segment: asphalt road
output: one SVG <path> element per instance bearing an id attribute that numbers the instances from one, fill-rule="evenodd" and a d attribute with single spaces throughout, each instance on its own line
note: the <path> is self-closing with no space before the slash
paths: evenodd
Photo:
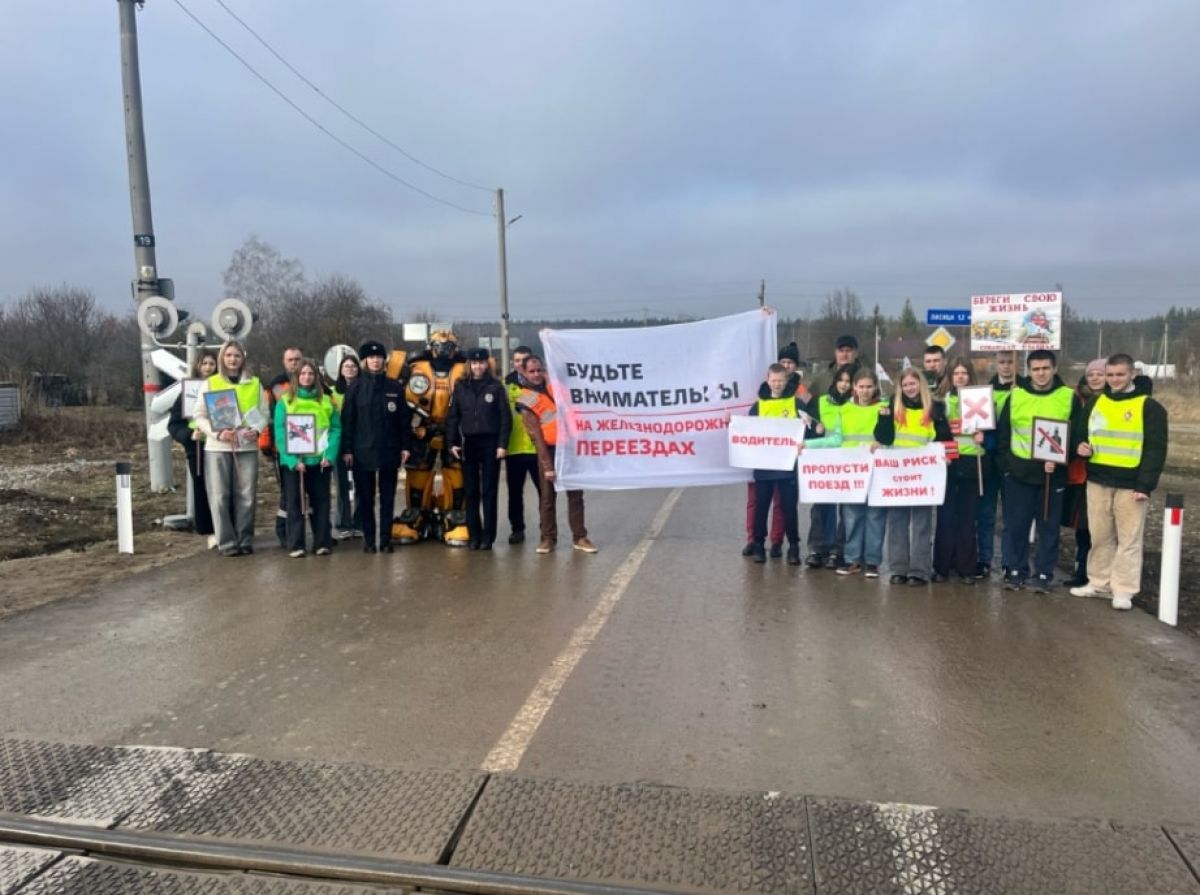
<path id="1" fill-rule="evenodd" d="M 777 790 L 1025 814 L 1200 821 L 1200 644 L 1139 612 L 1117 614 L 1103 602 L 945 585 L 911 590 L 873 581 L 787 567 L 780 560 L 758 567 L 739 557 L 744 488 L 588 494 L 588 527 L 602 552 L 590 557 L 562 545 L 552 556 L 535 555 L 532 543 L 481 554 L 426 544 L 385 556 L 365 556 L 349 541 L 330 558 L 291 559 L 267 543 L 252 557 L 225 559 L 206 554 L 0 622 L 0 735 L 88 743 L 200 747 L 272 757 L 350 760 L 412 768 L 493 769 L 600 782 L 647 781 L 676 785 Z"/>

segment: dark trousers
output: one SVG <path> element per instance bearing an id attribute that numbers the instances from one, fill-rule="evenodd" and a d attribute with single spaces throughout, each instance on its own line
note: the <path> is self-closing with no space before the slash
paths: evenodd
<path id="1" fill-rule="evenodd" d="M 813 504 L 810 511 L 810 526 L 807 538 L 807 546 L 809 553 L 821 555 L 833 554 L 840 557 L 843 553 L 845 534 L 844 523 L 839 520 L 838 505 L 832 504 Z"/>
<path id="2" fill-rule="evenodd" d="M 498 506 L 498 492 L 500 461 L 496 456 L 498 438 L 496 433 L 464 436 L 462 465 L 465 497 L 464 507 L 470 540 L 478 544 L 492 544 L 496 539 Z"/>
<path id="3" fill-rule="evenodd" d="M 773 545 L 781 545 L 784 538 L 784 519 L 780 501 L 776 490 L 770 521 L 770 540 Z M 746 514 L 746 538 L 748 543 L 754 543 L 754 523 L 757 501 L 756 483 L 752 481 L 748 483 L 748 490 Z"/>
<path id="4" fill-rule="evenodd" d="M 375 545 L 377 529 L 375 510 L 376 492 L 378 485 L 379 511 L 379 536 L 378 543 L 380 547 L 390 545 L 395 503 L 395 494 L 398 477 L 398 469 L 360 470 L 356 465 L 352 470 L 356 496 L 359 503 L 358 514 L 362 529 L 365 545 Z"/>
<path id="5" fill-rule="evenodd" d="M 977 559 L 976 526 L 979 495 L 978 480 L 957 478 L 952 471 L 947 477 L 945 503 L 937 510 L 933 557 L 933 568 L 935 573 L 946 576 L 953 572 L 964 578 L 974 576 Z"/>
<path id="6" fill-rule="evenodd" d="M 343 459 L 339 455 L 336 465 L 337 498 L 336 507 L 336 527 L 343 531 L 350 531 L 359 529 L 356 509 L 352 504 L 350 492 L 350 471 L 345 465 Z"/>
<path id="7" fill-rule="evenodd" d="M 286 529 L 287 550 L 305 549 L 305 517 L 301 494 L 302 488 L 309 513 L 313 535 L 313 549 L 332 548 L 332 536 L 330 515 L 332 467 L 322 469 L 316 465 L 305 467 L 302 474 L 299 470 L 283 469 L 283 492 L 287 510 Z"/>
<path id="8" fill-rule="evenodd" d="M 1009 475 L 1004 477 L 1003 490 L 1004 530 L 1004 556 L 1010 574 L 1024 580 L 1029 574 L 1029 536 L 1032 524 L 1036 523 L 1037 547 L 1033 565 L 1034 574 L 1052 577 L 1057 561 L 1064 486 L 1050 484 L 1049 489 L 1049 512 L 1043 515 L 1045 492 L 1043 485 L 1032 485 L 1021 482 Z"/>
<path id="9" fill-rule="evenodd" d="M 777 499 L 783 513 L 785 534 L 790 546 L 799 546 L 798 523 L 798 479 L 793 475 L 785 479 L 755 480 L 756 495 L 754 529 L 754 544 L 763 545 L 767 536 L 767 521 L 773 494 L 777 494 Z"/>
<path id="10" fill-rule="evenodd" d="M 203 472 L 203 450 L 199 443 L 193 441 L 184 446 L 192 488 L 193 500 L 193 531 L 201 535 L 210 535 L 214 533 L 213 522 Z"/>
<path id="11" fill-rule="evenodd" d="M 524 532 L 525 528 L 523 491 L 526 477 L 533 481 L 535 492 L 540 495 L 540 486 L 536 454 L 508 454 L 505 459 L 505 467 L 507 494 L 508 518 L 512 532 Z M 513 424 L 519 424 L 519 420 Z"/>
<path id="12" fill-rule="evenodd" d="M 984 493 L 977 501 L 977 546 L 978 562 L 989 567 L 993 565 L 997 511 L 1000 500 L 1002 477 L 998 469 L 994 465 L 985 462 Z M 1002 564 L 1007 564 L 1004 552 L 1005 545 L 1002 538 Z"/>
<path id="13" fill-rule="evenodd" d="M 540 483 L 539 512 L 540 518 L 540 533 L 542 540 L 557 542 L 557 523 L 556 508 L 557 492 L 553 483 L 542 479 Z M 566 491 L 568 504 L 568 522 L 573 540 L 576 541 L 587 536 L 584 513 L 583 490 Z M 554 458 L 554 447 L 552 445 L 549 449 L 551 463 Z"/>

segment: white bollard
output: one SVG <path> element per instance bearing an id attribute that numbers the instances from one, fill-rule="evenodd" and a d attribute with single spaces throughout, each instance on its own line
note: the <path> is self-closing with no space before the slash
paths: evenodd
<path id="1" fill-rule="evenodd" d="M 1183 494 L 1167 494 L 1165 506 L 1162 543 L 1158 617 L 1160 621 L 1172 626 L 1177 626 L 1179 584 L 1181 560 L 1182 534 L 1182 523 L 1184 500 Z"/>
<path id="2" fill-rule="evenodd" d="M 125 554 L 134 554 L 132 503 L 131 474 L 131 462 L 117 462 L 116 467 L 117 525 L 118 545 L 118 553 Z"/>

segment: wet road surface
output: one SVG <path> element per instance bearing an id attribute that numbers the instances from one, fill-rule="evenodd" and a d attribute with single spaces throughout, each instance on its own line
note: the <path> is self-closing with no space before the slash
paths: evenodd
<path id="1" fill-rule="evenodd" d="M 648 781 L 685 786 L 779 790 L 1037 815 L 1083 815 L 1200 823 L 1200 645 L 1140 612 L 1115 613 L 1104 602 L 947 585 L 897 589 L 885 583 L 792 568 L 777 560 L 758 567 L 739 557 L 744 488 L 588 494 L 588 528 L 602 552 L 590 557 L 562 545 L 549 557 L 534 554 L 535 540 L 488 554 L 425 545 L 369 557 L 348 541 L 332 557 L 295 560 L 265 542 L 255 556 L 228 560 L 205 555 L 0 622 L 0 736 L 92 743 L 203 747 L 280 758 L 326 758 L 414 768 L 495 769 L 596 782 Z"/>

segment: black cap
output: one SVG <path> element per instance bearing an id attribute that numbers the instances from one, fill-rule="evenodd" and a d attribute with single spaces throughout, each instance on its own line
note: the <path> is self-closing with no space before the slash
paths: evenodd
<path id="1" fill-rule="evenodd" d="M 360 360 L 362 360 L 372 356 L 387 357 L 387 350 L 383 343 L 375 340 L 370 340 L 362 344 L 358 352 Z"/>
<path id="2" fill-rule="evenodd" d="M 835 344 L 835 349 L 851 348 L 857 351 L 859 347 L 858 341 L 854 336 L 846 334 L 846 335 L 839 336 Z"/>
<path id="3" fill-rule="evenodd" d="M 471 349 L 467 353 L 467 361 L 488 361 L 490 357 L 488 349 L 480 347 Z"/>
<path id="4" fill-rule="evenodd" d="M 787 345 L 779 350 L 778 355 L 779 360 L 789 359 L 799 367 L 800 361 L 800 357 L 798 347 L 796 342 L 791 342 Z"/>

